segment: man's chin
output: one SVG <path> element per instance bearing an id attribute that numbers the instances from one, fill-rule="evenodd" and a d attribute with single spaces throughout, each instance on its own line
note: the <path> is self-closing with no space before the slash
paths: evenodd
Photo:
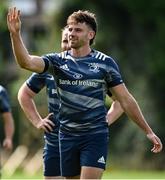
<path id="1" fill-rule="evenodd" d="M 70 47 L 74 49 L 77 49 L 77 46 L 75 44 L 71 44 Z"/>

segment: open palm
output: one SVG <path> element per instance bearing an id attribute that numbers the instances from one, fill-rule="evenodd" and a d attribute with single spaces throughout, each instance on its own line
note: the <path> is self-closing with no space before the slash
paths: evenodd
<path id="1" fill-rule="evenodd" d="M 20 30 L 21 26 L 20 15 L 20 11 L 18 10 L 14 7 L 15 8 L 10 8 L 8 12 L 7 18 L 7 22 L 8 28 L 11 34 L 12 33 L 18 33 Z"/>

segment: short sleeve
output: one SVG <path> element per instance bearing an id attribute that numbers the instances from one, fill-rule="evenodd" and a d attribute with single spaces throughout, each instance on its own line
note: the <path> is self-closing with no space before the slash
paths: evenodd
<path id="1" fill-rule="evenodd" d="M 11 110 L 9 99 L 7 92 L 5 89 L 1 89 L 0 94 L 0 111 L 1 113 L 6 112 L 10 112 Z"/>
<path id="2" fill-rule="evenodd" d="M 113 87 L 123 83 L 123 81 L 120 73 L 119 68 L 116 62 L 111 58 L 107 58 L 107 70 L 106 81 L 108 85 L 108 87 Z"/>

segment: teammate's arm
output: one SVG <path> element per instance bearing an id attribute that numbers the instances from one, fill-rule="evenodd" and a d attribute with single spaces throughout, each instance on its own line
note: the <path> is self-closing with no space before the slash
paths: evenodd
<path id="1" fill-rule="evenodd" d="M 110 98 L 113 100 L 110 108 L 108 111 L 106 118 L 107 118 L 108 125 L 110 125 L 116 121 L 123 113 L 124 112 L 120 104 L 116 99 L 115 97 L 111 96 Z"/>
<path id="2" fill-rule="evenodd" d="M 53 130 L 54 123 L 48 118 L 53 114 L 51 112 L 46 118 L 42 119 L 42 118 L 37 110 L 36 106 L 33 99 L 35 97 L 36 93 L 35 93 L 24 83 L 21 87 L 18 92 L 18 100 L 20 104 L 20 105 L 24 112 L 26 116 L 36 128 L 41 129 L 42 129 L 47 132 L 49 132 Z"/>
<path id="3" fill-rule="evenodd" d="M 43 72 L 44 68 L 45 68 L 45 64 L 41 57 L 37 56 L 33 56 L 29 54 L 23 42 L 21 35 L 21 24 L 20 15 L 20 11 L 18 10 L 14 7 L 9 9 L 7 17 L 7 23 L 10 34 L 12 45 L 14 55 L 17 62 L 22 68 L 35 72 Z"/>
<path id="4" fill-rule="evenodd" d="M 162 149 L 162 144 L 159 138 L 157 137 L 148 124 L 145 119 L 138 104 L 134 98 L 129 92 L 127 88 L 126 88 L 124 84 L 120 84 L 120 85 L 115 86 L 110 89 L 111 93 L 115 96 L 118 101 L 120 102 L 121 106 L 125 112 L 140 128 L 146 133 L 148 138 L 153 144 L 154 145 L 151 151 L 155 153 L 160 152 Z"/>
<path id="5" fill-rule="evenodd" d="M 3 111 L 2 116 L 4 122 L 4 126 L 5 138 L 3 141 L 3 147 L 7 149 L 11 150 L 13 146 L 13 142 L 14 128 L 14 122 L 13 117 L 11 112 L 4 112 Z"/>

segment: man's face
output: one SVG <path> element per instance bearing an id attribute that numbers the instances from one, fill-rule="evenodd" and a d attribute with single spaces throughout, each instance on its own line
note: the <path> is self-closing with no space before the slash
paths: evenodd
<path id="1" fill-rule="evenodd" d="M 62 34 L 61 47 L 62 51 L 65 51 L 71 49 L 69 48 L 68 37 L 68 29 L 67 28 L 63 30 Z"/>
<path id="2" fill-rule="evenodd" d="M 90 38 L 91 39 L 92 39 L 94 35 L 94 33 L 85 23 L 81 23 L 71 22 L 68 24 L 68 33 L 69 47 L 74 49 L 78 49 L 84 46 L 89 45 Z"/>

